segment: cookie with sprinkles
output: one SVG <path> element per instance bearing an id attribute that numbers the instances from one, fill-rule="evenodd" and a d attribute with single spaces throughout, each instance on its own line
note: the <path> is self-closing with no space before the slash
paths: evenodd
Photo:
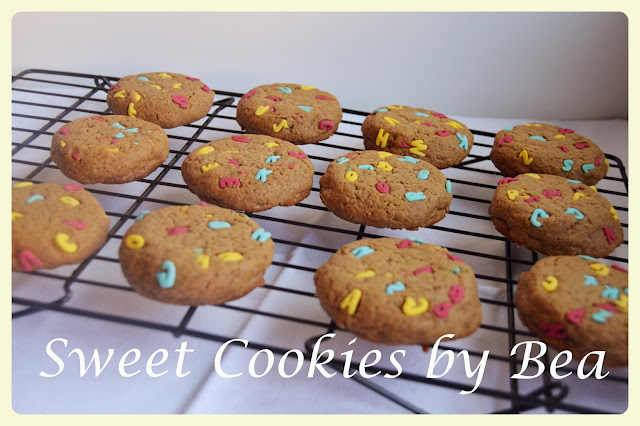
<path id="1" fill-rule="evenodd" d="M 511 178 L 503 178 L 499 182 L 489 209 L 489 215 L 497 230 L 512 242 L 523 245 L 527 248 L 548 255 L 585 255 L 604 258 L 623 242 L 624 235 L 617 213 L 612 205 L 592 187 L 580 182 L 553 175 L 528 173 Z"/>
<path id="2" fill-rule="evenodd" d="M 383 151 L 360 151 L 341 156 L 331 163 L 320 180 L 320 197 L 327 208 L 342 219 L 355 223 L 382 228 L 388 227 L 395 229 L 415 229 L 429 226 L 438 222 L 448 213 L 452 197 L 452 184 L 436 167 L 426 161 L 409 156 L 399 156 Z"/>
<path id="3" fill-rule="evenodd" d="M 130 116 L 154 123 L 163 128 L 172 128 L 192 123 L 206 116 L 213 104 L 214 92 L 204 83 L 197 78 L 175 73 L 161 72 L 151 72 L 123 77 L 115 84 L 109 88 L 106 101 L 113 114 Z"/>
<path id="4" fill-rule="evenodd" d="M 51 183 L 33 184 L 29 182 L 21 182 L 12 187 L 12 270 L 28 272 L 39 269 L 48 269 L 63 265 L 81 262 L 98 250 L 105 242 L 109 228 L 110 221 L 99 203 L 93 195 L 77 184 L 60 185 Z"/>
<path id="5" fill-rule="evenodd" d="M 362 130 L 365 149 L 386 151 L 402 156 L 410 156 L 428 161 L 439 169 L 447 168 L 458 164 L 466 158 L 473 145 L 473 135 L 467 127 L 462 123 L 436 111 L 399 105 L 392 105 L 379 108 L 366 117 L 362 125 Z"/>
<path id="6" fill-rule="evenodd" d="M 264 285 L 264 272 L 273 259 L 274 246 L 270 233 L 242 214 L 214 206 L 193 205 L 168 207 L 149 212 L 135 222 L 124 235 L 119 252 L 122 271 L 133 289 L 146 297 L 163 302 L 191 306 L 223 303 L 243 296 L 255 288 Z"/>
<path id="7" fill-rule="evenodd" d="M 146 177 L 164 162 L 168 156 L 170 148 L 169 140 L 165 132 L 157 125 L 140 119 L 119 115 L 105 115 L 80 118 L 69 123 L 57 131 L 53 136 L 51 151 L 52 158 L 65 176 L 84 184 L 104 183 L 109 184 L 117 184 L 126 183 Z"/>
<path id="8" fill-rule="evenodd" d="M 290 83 L 276 83 L 256 87 L 247 92 L 239 101 L 237 107 L 236 120 L 247 133 L 268 135 L 300 145 L 314 143 L 327 139 L 335 133 L 342 118 L 342 110 L 338 101 L 334 95 L 313 87 Z"/>
<path id="9" fill-rule="evenodd" d="M 506 176 L 511 177 L 528 172 L 550 174 L 561 176 L 567 179 L 578 180 L 588 185 L 594 185 L 608 173 L 609 165 L 602 150 L 592 141 L 570 129 L 548 124 L 538 123 L 529 123 L 521 125 L 510 126 L 498 132 L 490 154 L 490 158 L 496 167 Z"/>
<path id="10" fill-rule="evenodd" d="M 398 345 L 403 344 L 431 345 L 444 334 L 455 334 L 455 338 L 461 338 L 474 332 L 481 323 L 482 313 L 475 276 L 471 268 L 460 259 L 444 248 L 412 239 L 379 238 L 360 240 L 344 245 L 330 259 L 318 269 L 314 277 L 317 295 L 323 308 L 339 327 L 349 330 L 358 336 L 373 342 Z"/>
<path id="11" fill-rule="evenodd" d="M 305 153 L 297 146 L 289 142 L 263 135 L 246 134 L 229 137 L 207 143 L 189 154 L 182 164 L 181 170 L 184 181 L 192 192 L 202 200 L 219 206 L 249 212 L 258 212 L 278 206 L 291 206 L 297 204 L 309 195 L 313 181 L 314 167 Z"/>
<path id="12" fill-rule="evenodd" d="M 554 256 L 539 260 L 529 271 L 522 273 L 519 278 L 515 298 L 518 314 L 522 322 L 545 343 L 558 350 L 570 350 L 575 358 L 582 358 L 592 351 L 605 351 L 604 365 L 613 366 L 625 366 L 628 362 L 628 272 L 619 266 L 600 263 L 594 258 L 570 256 Z"/>

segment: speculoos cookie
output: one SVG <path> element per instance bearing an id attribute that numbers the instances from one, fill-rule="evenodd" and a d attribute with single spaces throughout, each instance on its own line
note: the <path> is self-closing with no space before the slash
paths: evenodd
<path id="1" fill-rule="evenodd" d="M 16 271 L 32 271 L 38 269 L 48 269 L 63 265 L 77 263 L 86 259 L 104 244 L 109 228 L 110 221 L 99 203 L 93 195 L 77 184 L 60 185 L 51 183 L 33 184 L 29 182 L 22 182 L 13 186 L 12 194 L 12 269 Z"/>
<path id="2" fill-rule="evenodd" d="M 255 87 L 248 92 L 238 101 L 236 118 L 241 127 L 248 133 L 268 135 L 300 145 L 314 143 L 327 139 L 335 133 L 342 118 L 342 110 L 336 97 L 329 93 L 313 87 L 290 83 L 276 83 Z"/>
<path id="3" fill-rule="evenodd" d="M 410 156 L 428 161 L 439 169 L 447 168 L 458 164 L 466 158 L 473 145 L 474 138 L 470 130 L 462 123 L 436 111 L 399 105 L 393 105 L 377 109 L 365 118 L 362 128 L 365 149 L 387 151 L 402 156 Z"/>
<path id="4" fill-rule="evenodd" d="M 289 206 L 297 204 L 309 195 L 313 181 L 314 166 L 305 153 L 294 144 L 268 136 L 262 135 L 245 134 L 232 136 L 207 143 L 190 153 L 182 164 L 181 170 L 184 181 L 192 192 L 202 200 L 219 206 L 249 212 L 258 212 L 278 206 Z"/>
<path id="5" fill-rule="evenodd" d="M 53 136 L 51 151 L 52 158 L 64 175 L 78 182 L 85 184 L 103 183 L 110 184 L 126 183 L 146 177 L 164 162 L 169 155 L 170 145 L 166 133 L 157 125 L 143 120 L 121 115 L 106 115 L 80 118 L 69 123 L 57 131 Z"/>
<path id="6" fill-rule="evenodd" d="M 192 123 L 206 116 L 213 104 L 214 92 L 204 83 L 197 78 L 176 73 L 160 72 L 148 72 L 124 77 L 109 88 L 106 101 L 113 113 L 119 115 L 125 115 L 154 123 L 163 128 L 172 128 Z"/>
<path id="7" fill-rule="evenodd" d="M 598 194 L 596 189 L 576 180 L 570 180 L 554 175 L 529 173 L 502 179 L 499 182 L 489 209 L 489 215 L 497 230 L 512 242 L 523 245 L 527 248 L 548 255 L 586 255 L 596 257 L 606 256 L 622 243 L 624 235 L 617 213 L 611 204 L 602 196 Z"/>
<path id="8" fill-rule="evenodd" d="M 571 351 L 575 358 L 582 358 L 592 351 L 605 351 L 604 365 L 623 366 L 628 364 L 628 274 L 626 270 L 616 265 L 606 265 L 591 258 L 583 258 L 575 256 L 554 256 L 538 260 L 530 271 L 522 273 L 519 278 L 515 298 L 518 315 L 523 323 L 544 342 L 555 349 Z"/>
<path id="9" fill-rule="evenodd" d="M 274 244 L 268 232 L 242 214 L 214 206 L 193 205 L 168 207 L 149 212 L 135 222 L 124 235 L 119 252 L 122 271 L 133 289 L 145 296 L 162 302 L 192 306 L 223 303 L 243 296 L 255 288 L 264 285 L 263 274 L 271 263 L 274 250 Z"/>
<path id="10" fill-rule="evenodd" d="M 379 238 L 359 240 L 345 245 L 338 250 L 331 259 L 319 268 L 314 277 L 317 295 L 323 308 L 338 325 L 369 341 L 395 345 L 406 344 L 431 345 L 444 334 L 455 334 L 455 338 L 461 338 L 475 332 L 482 320 L 481 306 L 474 274 L 470 267 L 446 249 L 414 239 Z"/>
<path id="11" fill-rule="evenodd" d="M 452 184 L 438 169 L 428 162 L 409 156 L 399 156 L 383 151 L 361 151 L 349 153 L 331 162 L 320 180 L 320 198 L 328 209 L 342 219 L 355 223 L 382 228 L 411 229 L 429 226 L 441 220 L 449 210 L 452 197 Z"/>
<path id="12" fill-rule="evenodd" d="M 510 126 L 498 132 L 490 154 L 490 158 L 496 167 L 506 176 L 511 177 L 529 172 L 558 175 L 567 179 L 578 180 L 588 185 L 594 185 L 608 173 L 609 165 L 602 150 L 595 143 L 571 129 L 553 125 L 540 123 L 528 123 L 522 125 Z"/>

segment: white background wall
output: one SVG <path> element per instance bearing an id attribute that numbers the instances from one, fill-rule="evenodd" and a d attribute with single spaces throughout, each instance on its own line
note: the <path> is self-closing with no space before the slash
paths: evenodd
<path id="1" fill-rule="evenodd" d="M 128 13 L 19 13 L 13 17 L 13 74 L 29 68 L 41 68 L 116 76 L 153 71 L 172 71 L 199 77 L 214 89 L 243 92 L 259 84 L 278 82 L 309 84 L 331 92 L 339 98 L 343 107 L 368 111 L 383 105 L 402 104 L 432 108 L 452 115 L 559 120 L 609 118 L 627 118 L 628 21 L 623 13 Z"/>

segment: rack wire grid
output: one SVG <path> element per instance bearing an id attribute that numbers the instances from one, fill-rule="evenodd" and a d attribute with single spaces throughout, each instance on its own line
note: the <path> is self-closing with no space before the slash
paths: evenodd
<path id="1" fill-rule="evenodd" d="M 537 254 L 512 244 L 496 231 L 488 218 L 487 209 L 500 176 L 488 158 L 495 133 L 472 129 L 476 142 L 464 163 L 444 171 L 454 188 L 451 210 L 445 219 L 436 225 L 417 231 L 391 231 L 351 224 L 331 215 L 319 199 L 318 179 L 333 159 L 347 152 L 362 149 L 360 126 L 367 113 L 346 109 L 338 132 L 328 141 L 303 146 L 316 169 L 311 195 L 299 205 L 248 215 L 272 233 L 276 248 L 274 261 L 267 271 L 265 286 L 252 292 L 261 292 L 289 306 L 300 305 L 305 309 L 278 311 L 269 306 L 244 303 L 247 297 L 218 306 L 181 307 L 175 323 L 122 310 L 107 304 L 92 303 L 87 306 L 72 303 L 74 291 L 81 287 L 92 287 L 115 292 L 140 305 L 140 311 L 160 309 L 159 303 L 144 300 L 133 291 L 119 273 L 117 249 L 124 233 L 141 211 L 174 205 L 193 204 L 200 201 L 188 191 L 180 175 L 180 164 L 186 155 L 206 142 L 242 132 L 235 120 L 235 107 L 242 94 L 216 90 L 216 98 L 210 113 L 198 122 L 167 131 L 171 144 L 170 155 L 164 164 L 147 178 L 124 185 L 92 185 L 86 188 L 100 200 L 111 220 L 107 243 L 100 251 L 79 264 L 27 273 L 13 272 L 13 322 L 29 315 L 50 311 L 168 332 L 174 335 L 224 342 L 237 337 L 223 329 L 201 330 L 190 323 L 199 310 L 214 310 L 216 315 L 259 316 L 261 321 L 273 321 L 283 326 L 295 328 L 306 338 L 299 345 L 309 354 L 318 337 L 331 331 L 345 343 L 355 336 L 337 327 L 321 309 L 314 293 L 313 274 L 340 246 L 356 239 L 386 236 L 411 236 L 442 245 L 463 258 L 475 270 L 483 306 L 483 323 L 473 335 L 464 339 L 442 342 L 440 349 L 468 350 L 474 366 L 480 361 L 484 350 L 490 349 L 485 378 L 476 391 L 467 397 L 490 399 L 486 413 L 555 412 L 592 413 L 624 412 L 627 406 L 628 377 L 626 368 L 613 368 L 605 379 L 576 379 L 577 361 L 559 369 L 561 374 L 572 373 L 567 379 L 554 380 L 549 373 L 550 358 L 558 352 L 551 350 L 542 358 L 546 369 L 536 380 L 510 379 L 522 367 L 522 352 L 510 357 L 511 349 L 519 342 L 536 339 L 520 322 L 514 308 L 514 294 L 518 276 L 538 259 Z M 60 127 L 75 119 L 92 114 L 109 114 L 105 101 L 107 89 L 117 81 L 117 77 L 32 69 L 14 76 L 12 81 L 13 181 L 69 183 L 49 157 L 51 137 Z M 457 395 L 460 390 L 472 388 L 475 380 L 459 374 L 454 378 L 425 378 L 424 363 L 407 366 L 396 379 L 366 379 L 357 374 L 351 379 L 410 412 L 426 413 L 435 411 L 424 392 L 442 392 Z M 625 234 L 625 242 L 607 260 L 627 265 L 628 181 L 624 166 L 618 157 L 606 154 L 611 166 L 608 176 L 598 184 L 599 192 L 607 197 L 619 213 Z M 265 335 L 261 341 L 251 341 L 245 350 L 256 352 L 266 347 L 280 357 L 291 348 L 276 335 Z M 272 285 L 275 278 L 289 271 L 305 278 Z M 337 372 L 343 372 L 345 360 L 339 357 L 327 364 Z M 427 356 L 417 347 L 408 347 L 414 356 L 424 360 Z M 376 366 L 372 371 L 394 374 L 394 369 Z M 354 374 L 359 361 L 357 355 L 347 371 Z M 601 403 L 582 404 L 585 397 L 595 397 Z M 612 410 L 611 399 L 623 402 Z M 395 349 L 383 347 L 383 352 Z"/>

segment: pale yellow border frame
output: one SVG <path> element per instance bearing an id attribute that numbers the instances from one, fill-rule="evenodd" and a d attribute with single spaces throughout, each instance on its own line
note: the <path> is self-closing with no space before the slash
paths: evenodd
<path id="1" fill-rule="evenodd" d="M 277 0 L 243 0 L 219 2 L 203 1 L 175 2 L 168 4 L 139 0 L 135 2 L 118 0 L 102 2 L 37 0 L 27 3 L 5 0 L 0 28 L 4 67 L 9 73 L 0 89 L 3 96 L 1 122 L 8 141 L 11 141 L 11 29 L 13 14 L 24 11 L 68 11 L 311 11 L 578 11 L 620 11 L 627 15 L 629 23 L 629 162 L 627 166 L 630 182 L 630 193 L 634 194 L 635 180 L 631 165 L 639 163 L 637 158 L 639 136 L 636 107 L 638 94 L 638 83 L 631 76 L 638 76 L 638 25 L 640 2 L 624 1 L 554 1 L 544 0 L 533 2 L 503 1 L 419 1 L 395 0 L 391 2 L 328 0 L 309 2 Z M 0 282 L 6 283 L 2 317 L 7 320 L 0 322 L 0 336 L 5 343 L 0 353 L 1 377 L 0 398 L 1 403 L 0 420 L 5 425 L 94 425 L 148 423 L 159 425 L 182 423 L 210 425 L 214 422 L 258 422 L 266 424 L 301 424 L 310 425 L 340 422 L 345 423 L 363 422 L 377 424 L 395 422 L 410 424 L 421 424 L 425 422 L 464 422 L 493 424 L 536 424 L 540 422 L 557 424 L 574 421 L 583 424 L 599 424 L 614 422 L 621 424 L 638 423 L 638 387 L 634 360 L 629 370 L 629 411 L 619 416 L 554 415 L 550 416 L 492 416 L 466 415 L 425 417 L 421 416 L 350 416 L 344 415 L 322 416 L 280 415 L 266 416 L 228 415 L 220 416 L 130 416 L 115 415 L 105 416 L 69 415 L 44 416 L 36 415 L 16 415 L 11 408 L 11 327 L 10 317 L 11 279 L 9 205 L 8 200 L 3 207 L 5 220 L 0 221 L 0 232 L 5 238 L 0 247 L 0 278 Z M 0 199 L 9 200 L 11 176 L 11 157 L 5 154 L 1 159 L 0 173 L 6 178 L 0 178 Z M 638 353 L 638 340 L 630 333 L 629 357 L 633 361 Z M 637 259 L 635 246 L 629 246 L 630 263 Z M 636 228 L 629 226 L 629 240 L 636 241 Z M 636 330 L 635 314 L 632 309 L 629 316 L 632 325 L 631 330 Z M 630 199 L 630 219 L 637 205 Z M 629 281 L 634 282 L 635 270 L 632 266 Z"/>

